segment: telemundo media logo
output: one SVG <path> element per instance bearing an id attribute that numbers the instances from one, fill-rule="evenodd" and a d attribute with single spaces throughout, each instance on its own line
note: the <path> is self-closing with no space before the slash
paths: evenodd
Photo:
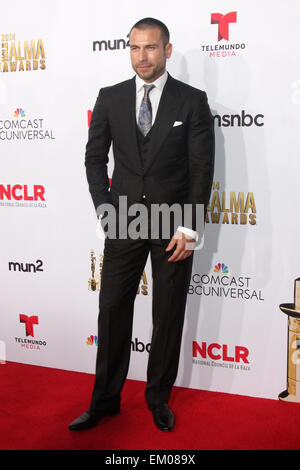
<path id="1" fill-rule="evenodd" d="M 36 315 L 31 315 L 31 316 L 24 314 L 19 314 L 19 322 L 24 325 L 25 328 L 26 338 L 19 337 L 15 337 L 15 342 L 20 345 L 23 350 L 40 350 L 48 345 L 45 340 L 35 339 L 35 332 L 34 325 L 39 325 L 39 317 Z M 27 338 L 31 337 L 34 339 Z"/>
<path id="2" fill-rule="evenodd" d="M 226 14 L 215 13 L 211 13 L 211 24 L 217 24 L 218 26 L 218 41 L 221 41 L 222 39 L 229 40 L 229 24 L 232 23 L 236 23 L 237 21 L 237 11 L 233 11 Z"/>
<path id="3" fill-rule="evenodd" d="M 211 13 L 210 22 L 214 29 L 217 24 L 217 43 L 200 45 L 202 52 L 207 52 L 209 57 L 218 58 L 237 56 L 241 51 L 245 49 L 246 45 L 244 42 L 238 42 L 230 43 L 229 41 L 231 34 L 230 29 L 234 30 L 232 36 L 236 37 L 237 33 L 236 29 L 234 26 L 237 22 L 237 11 L 234 11 L 223 14 L 216 12 Z"/>

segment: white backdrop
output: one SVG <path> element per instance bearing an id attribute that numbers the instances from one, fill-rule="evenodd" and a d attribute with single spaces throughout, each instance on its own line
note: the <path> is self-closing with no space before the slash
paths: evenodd
<path id="1" fill-rule="evenodd" d="M 95 366 L 98 305 L 98 291 L 88 290 L 91 275 L 91 249 L 95 257 L 95 276 L 99 275 L 103 244 L 96 234 L 96 217 L 86 182 L 84 160 L 88 129 L 88 111 L 92 110 L 100 87 L 110 85 L 132 77 L 128 47 L 122 47 L 130 27 L 145 15 L 159 18 L 169 26 L 174 51 L 167 68 L 174 77 L 206 91 L 212 111 L 216 118 L 216 168 L 204 249 L 196 253 L 187 305 L 180 366 L 176 385 L 269 398 L 275 398 L 286 387 L 287 319 L 277 307 L 281 302 L 293 302 L 293 281 L 299 274 L 298 236 L 299 226 L 298 215 L 300 70 L 298 52 L 298 19 L 300 7 L 297 1 L 247 2 L 221 0 L 177 2 L 152 0 L 150 8 L 135 0 L 129 3 L 114 0 L 113 7 L 94 0 L 81 3 L 68 0 L 35 1 L 4 3 L 1 10 L 0 27 L 1 50 L 0 99 L 0 215 L 1 219 L 0 280 L 0 341 L 6 346 L 6 360 L 92 373 Z M 132 353 L 128 378 L 146 380 L 147 349 L 151 336 L 151 267 L 148 262 L 136 301 Z M 218 40 L 218 24 L 211 24 L 211 14 L 236 12 L 236 21 L 228 24 L 229 38 Z M 30 317 L 33 324 L 33 337 L 20 320 L 20 314 Z M 111 154 L 109 173 L 113 172 L 113 158 Z"/>

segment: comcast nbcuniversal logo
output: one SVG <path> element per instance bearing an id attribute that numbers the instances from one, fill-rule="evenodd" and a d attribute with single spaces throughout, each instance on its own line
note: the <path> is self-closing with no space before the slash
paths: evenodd
<path id="1" fill-rule="evenodd" d="M 214 272 L 217 273 L 229 273 L 228 267 L 223 263 L 217 263 L 219 264 L 215 265 Z"/>
<path id="2" fill-rule="evenodd" d="M 5 141 L 22 141 L 41 140 L 43 141 L 56 140 L 52 129 L 49 129 L 43 117 L 31 116 L 21 108 L 17 108 L 11 114 L 11 118 L 0 118 L 0 140 Z"/>
<path id="3" fill-rule="evenodd" d="M 26 115 L 25 114 L 24 110 L 20 108 L 17 108 L 14 112 L 14 116 L 12 117 L 17 118 L 25 118 Z"/>
<path id="4" fill-rule="evenodd" d="M 214 268 L 212 273 L 193 273 L 188 292 L 190 294 L 202 295 L 206 297 L 219 297 L 244 300 L 254 300 L 265 301 L 262 295 L 262 291 L 252 287 L 253 280 L 250 276 L 244 275 L 233 275 L 230 271 L 228 266 L 224 263 L 217 263 Z"/>
<path id="5" fill-rule="evenodd" d="M 86 341 L 86 345 L 91 346 L 93 345 L 98 346 L 98 338 L 99 337 L 95 336 L 92 335 L 88 337 Z"/>

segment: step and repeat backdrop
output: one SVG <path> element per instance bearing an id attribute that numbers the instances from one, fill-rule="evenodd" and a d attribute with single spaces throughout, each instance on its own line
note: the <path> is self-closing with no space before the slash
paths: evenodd
<path id="1" fill-rule="evenodd" d="M 299 275 L 299 184 L 300 72 L 298 48 L 298 19 L 300 7 L 297 1 L 247 2 L 218 0 L 177 2 L 153 0 L 149 5 L 134 0 L 129 3 L 116 0 L 109 4 L 93 0 L 78 2 L 68 0 L 34 1 L 16 1 L 2 5 L 0 24 L 0 238 L 0 339 L 1 367 L 5 367 L 5 360 L 90 373 L 94 373 L 97 344 L 97 317 L 104 241 L 99 237 L 96 214 L 89 194 L 85 175 L 84 158 L 90 118 L 100 88 L 126 80 L 134 75 L 130 64 L 127 34 L 134 23 L 143 17 L 150 16 L 160 19 L 169 26 L 174 52 L 168 63 L 169 74 L 206 92 L 215 121 L 216 147 L 215 175 L 207 219 L 204 248 L 196 252 L 187 303 L 180 364 L 176 385 L 201 389 L 276 399 L 279 393 L 286 388 L 287 362 L 287 317 L 280 312 L 279 303 L 293 301 L 295 280 Z M 136 297 L 129 379 L 145 380 L 152 328 L 151 310 L 152 298 L 151 265 L 148 259 Z M 109 177 L 114 170 L 113 154 L 110 150 Z"/>

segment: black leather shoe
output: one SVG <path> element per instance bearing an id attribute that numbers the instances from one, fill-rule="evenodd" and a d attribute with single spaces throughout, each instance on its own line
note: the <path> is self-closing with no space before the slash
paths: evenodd
<path id="1" fill-rule="evenodd" d="M 165 404 L 155 405 L 149 405 L 149 408 L 152 412 L 154 423 L 157 427 L 158 428 L 163 431 L 171 431 L 173 428 L 175 420 L 175 417 L 173 413 L 168 406 L 168 404 L 164 403 Z"/>
<path id="2" fill-rule="evenodd" d="M 89 410 L 88 410 L 72 422 L 69 426 L 69 430 L 74 431 L 84 430 L 90 428 L 94 426 L 98 423 L 100 419 L 106 416 L 112 416 L 117 414 L 121 411 L 119 406 L 114 408 L 97 412 L 96 412 Z"/>

